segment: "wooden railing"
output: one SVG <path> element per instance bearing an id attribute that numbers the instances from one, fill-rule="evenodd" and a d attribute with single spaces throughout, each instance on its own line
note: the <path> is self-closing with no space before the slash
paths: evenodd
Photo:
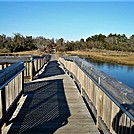
<path id="1" fill-rule="evenodd" d="M 39 56 L 25 55 L 21 56 L 23 55 L 18 55 L 20 56 L 0 56 L 0 70 L 2 67 L 2 65 L 4 65 L 4 69 L 5 68 L 10 65 L 14 63 L 19 61 L 23 61 L 25 66 L 26 66 L 26 68 L 24 72 L 24 77 L 27 82 L 27 78 L 28 80 L 32 80 L 35 75 L 41 70 L 44 65 L 45 64 L 49 61 L 50 57 L 50 55 Z"/>
<path id="2" fill-rule="evenodd" d="M 46 64 L 50 59 L 50 55 L 47 55 L 38 57 L 37 56 L 32 58 L 34 59 L 32 60 L 33 64 L 32 68 L 33 72 L 33 76 L 34 76 L 41 70 L 45 63 Z"/>
<path id="3" fill-rule="evenodd" d="M 44 55 L 46 56 L 1 56 L 0 59 L 0 99 L 0 128 L 2 128 L 1 131 L 5 127 L 8 120 L 9 119 L 16 108 L 18 101 L 20 98 L 23 92 L 24 87 L 24 79 L 28 79 L 32 80 L 35 75 L 43 68 L 44 64 L 45 64 L 49 61 L 50 57 L 49 55 Z"/>
<path id="4" fill-rule="evenodd" d="M 59 60 L 63 65 L 66 70 L 71 76 L 71 77 L 75 79 L 75 81 L 80 88 L 80 91 L 84 99 L 85 99 L 89 106 L 96 120 L 96 124 L 98 128 L 102 130 L 105 134 L 109 133 L 116 134 L 114 133 L 121 134 L 134 134 L 134 90 L 130 88 L 101 71 L 97 69 L 92 65 L 84 60 L 81 59 L 77 57 L 66 58 L 64 57 L 60 57 Z"/>
<path id="5" fill-rule="evenodd" d="M 26 67 L 25 67 L 23 62 L 18 62 L 14 64 L 6 68 L 5 69 L 3 64 L 2 66 L 3 70 L 1 70 L 0 75 L 0 126 L 1 128 L 5 126 L 8 118 L 10 117 L 12 113 L 15 109 L 16 108 L 17 102 L 20 97 L 22 93 L 24 88 L 23 89 L 24 79 L 24 71 Z"/>

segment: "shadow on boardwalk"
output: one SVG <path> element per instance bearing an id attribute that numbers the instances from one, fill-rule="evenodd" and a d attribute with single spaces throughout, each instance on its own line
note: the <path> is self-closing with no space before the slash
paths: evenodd
<path id="1" fill-rule="evenodd" d="M 64 72 L 59 66 L 59 65 L 58 61 L 50 61 L 46 67 L 44 72 L 40 75 L 37 77 L 40 78 L 49 77 L 57 75 L 61 75 L 65 73 Z"/>
<path id="2" fill-rule="evenodd" d="M 54 79 L 56 80 L 51 80 L 35 82 L 30 83 L 25 85 L 25 92 L 24 94 L 26 97 L 25 103 L 23 105 L 17 116 L 10 123 L 14 122 L 13 123 L 8 133 L 14 133 L 12 134 L 19 133 L 28 133 L 26 134 L 33 133 L 52 134 L 59 128 L 67 124 L 68 122 L 67 120 L 70 115 L 70 113 L 64 92 L 63 81 L 62 79 Z M 40 77 L 41 78 L 46 76 L 59 75 L 65 73 L 59 68 L 57 61 L 53 61 L 48 64 L 47 69 Z"/>

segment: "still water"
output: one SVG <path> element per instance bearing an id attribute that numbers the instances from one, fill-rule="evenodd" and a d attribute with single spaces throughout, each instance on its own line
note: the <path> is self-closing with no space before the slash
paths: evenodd
<path id="1" fill-rule="evenodd" d="M 120 81 L 126 85 L 134 89 L 134 66 L 129 66 L 116 64 L 103 62 L 94 61 L 88 58 L 84 58 L 85 60 L 89 62 L 102 71 L 106 73 L 116 79 Z"/>

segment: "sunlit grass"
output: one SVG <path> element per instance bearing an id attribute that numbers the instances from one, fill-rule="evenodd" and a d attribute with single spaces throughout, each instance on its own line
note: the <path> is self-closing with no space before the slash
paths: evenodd
<path id="1" fill-rule="evenodd" d="M 46 54 L 44 50 L 44 52 L 40 52 L 39 50 L 33 50 L 31 51 L 25 51 L 17 52 L 9 53 L 11 52 L 7 53 L 4 53 L 0 52 L 0 54 L 7 55 L 11 54 L 15 55 L 19 54 L 17 55 L 35 55 L 39 56 L 40 54 L 40 56 Z"/>
<path id="2" fill-rule="evenodd" d="M 108 62 L 121 64 L 124 65 L 134 65 L 134 53 L 130 52 L 113 51 L 103 50 L 92 50 L 90 51 L 68 51 L 67 54 L 83 56 L 87 56 L 85 57 L 90 58 L 95 60 L 104 61 Z"/>

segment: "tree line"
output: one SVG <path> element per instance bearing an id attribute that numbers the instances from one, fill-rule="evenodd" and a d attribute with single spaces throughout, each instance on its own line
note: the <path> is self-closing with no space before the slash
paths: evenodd
<path id="1" fill-rule="evenodd" d="M 35 38 L 31 36 L 24 36 L 19 33 L 14 34 L 12 37 L 11 37 L 4 35 L 5 34 L 0 35 L 0 52 L 6 52 L 4 53 L 11 52 L 15 52 L 26 51 L 38 49 L 41 52 L 47 51 L 46 52 L 50 51 L 53 46 L 54 48 L 54 39 L 47 39 L 42 36 L 37 37 Z"/>
<path id="2" fill-rule="evenodd" d="M 54 38 L 50 39 L 48 39 L 42 36 L 36 37 L 37 38 L 30 36 L 24 36 L 19 33 L 16 33 L 11 37 L 4 35 L 5 34 L 0 35 L 0 52 L 15 52 L 24 51 L 33 50 L 37 49 L 42 52 L 47 51 L 45 52 L 50 52 L 52 48 L 56 48 L 56 51 L 64 51 L 83 50 L 89 50 L 94 48 L 99 49 L 114 50 L 119 51 L 123 51 L 134 52 L 134 35 L 133 35 L 129 38 L 124 34 L 114 34 L 110 33 L 108 36 L 101 34 L 91 36 L 84 40 L 82 37 L 79 41 L 66 41 L 62 38 L 58 39 L 55 40 Z"/>
<path id="3" fill-rule="evenodd" d="M 134 35 L 133 35 L 129 38 L 124 34 L 120 35 L 122 34 L 111 34 L 113 33 L 109 34 L 108 36 L 101 34 L 96 35 L 89 37 L 85 40 L 82 38 L 78 41 L 72 41 L 68 42 L 70 41 L 64 42 L 64 40 L 63 39 L 59 39 L 57 45 L 58 49 L 62 50 L 60 51 L 65 51 L 82 50 L 89 50 L 94 48 L 99 49 L 113 50 L 118 51 L 123 51 L 134 52 Z"/>

